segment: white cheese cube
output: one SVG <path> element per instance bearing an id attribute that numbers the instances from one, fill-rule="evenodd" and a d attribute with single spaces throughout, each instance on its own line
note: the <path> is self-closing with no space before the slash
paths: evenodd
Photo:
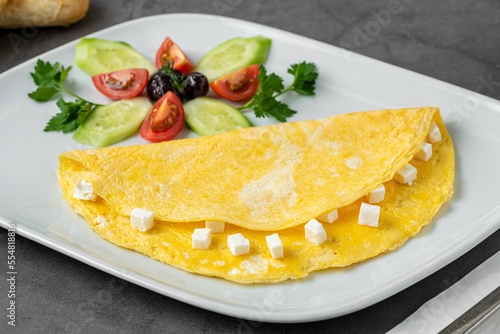
<path id="1" fill-rule="evenodd" d="M 106 226 L 109 223 L 107 219 L 103 216 L 99 215 L 97 218 L 97 223 L 102 226 Z"/>
<path id="2" fill-rule="evenodd" d="M 139 232 L 144 232 L 150 229 L 154 226 L 154 213 L 150 211 L 139 208 L 134 208 L 132 212 L 130 217 L 131 225 L 132 228 L 141 231 Z"/>
<path id="3" fill-rule="evenodd" d="M 277 233 L 265 237 L 267 238 L 266 239 L 267 245 L 270 251 L 273 258 L 282 258 L 283 256 L 283 245 Z"/>
<path id="4" fill-rule="evenodd" d="M 338 210 L 336 209 L 330 212 L 331 213 L 323 214 L 321 215 L 316 218 L 317 220 L 323 223 L 332 223 L 336 220 L 338 219 Z"/>
<path id="5" fill-rule="evenodd" d="M 417 169 L 413 166 L 411 164 L 407 164 L 401 168 L 395 175 L 394 178 L 398 183 L 403 184 L 407 184 L 412 185 L 412 183 L 417 177 Z"/>
<path id="6" fill-rule="evenodd" d="M 192 235 L 192 248 L 195 249 L 208 249 L 211 243 L 212 237 L 212 230 L 209 228 L 198 228 L 200 229 L 195 229 L 193 234 Z"/>
<path id="7" fill-rule="evenodd" d="M 442 139 L 440 131 L 435 122 L 433 121 L 430 126 L 428 136 L 428 140 L 433 144 L 438 142 Z"/>
<path id="8" fill-rule="evenodd" d="M 305 235 L 306 239 L 315 245 L 318 246 L 322 243 L 327 240 L 327 237 L 326 232 L 323 226 L 320 222 L 315 219 L 311 219 L 306 225 L 305 223 Z"/>
<path id="9" fill-rule="evenodd" d="M 76 185 L 75 190 L 73 196 L 74 198 L 84 200 L 88 200 L 95 201 L 96 197 L 95 193 L 94 195 L 92 184 L 82 180 Z"/>
<path id="10" fill-rule="evenodd" d="M 206 221 L 206 228 L 208 228 L 212 230 L 212 233 L 223 233 L 225 229 L 225 222 L 219 221 Z"/>
<path id="11" fill-rule="evenodd" d="M 362 203 L 361 206 L 358 219 L 358 224 L 362 225 L 366 225 L 374 227 L 378 227 L 379 217 L 380 211 L 380 207 L 375 205 L 371 205 L 366 203 Z"/>
<path id="12" fill-rule="evenodd" d="M 414 158 L 418 160 L 424 161 L 428 161 L 432 156 L 432 144 L 424 142 L 421 150 L 415 154 Z"/>
<path id="13" fill-rule="evenodd" d="M 233 255 L 237 256 L 249 253 L 250 244 L 249 243 L 248 239 L 244 238 L 244 236 L 240 233 L 236 233 L 238 234 L 229 235 L 227 239 L 227 243 L 230 250 Z"/>
<path id="14" fill-rule="evenodd" d="M 385 195 L 385 187 L 382 183 L 380 186 L 376 188 L 368 194 L 367 198 L 368 202 L 372 204 L 381 202 L 384 199 Z"/>

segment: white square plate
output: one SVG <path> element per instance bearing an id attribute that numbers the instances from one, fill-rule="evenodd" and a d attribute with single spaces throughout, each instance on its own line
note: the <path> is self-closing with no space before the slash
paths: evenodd
<path id="1" fill-rule="evenodd" d="M 105 39 L 126 41 L 152 60 L 165 36 L 170 36 L 194 62 L 214 46 L 232 37 L 248 37 L 261 34 L 274 40 L 266 66 L 269 70 L 287 78 L 286 69 L 289 65 L 304 60 L 316 63 L 320 72 L 316 97 L 288 96 L 284 101 L 299 112 L 291 120 L 305 120 L 358 111 L 388 108 L 439 106 L 457 150 L 455 194 L 450 202 L 442 208 L 432 224 L 398 250 L 343 269 L 333 269 L 312 273 L 308 278 L 271 285 L 240 285 L 223 280 L 184 272 L 132 251 L 118 247 L 102 239 L 88 227 L 84 219 L 73 212 L 62 198 L 56 179 L 58 155 L 64 151 L 85 147 L 76 143 L 69 134 L 43 132 L 45 124 L 58 111 L 54 101 L 38 104 L 26 96 L 36 88 L 29 74 L 33 70 L 36 59 L 28 61 L 0 75 L 0 225 L 6 228 L 14 222 L 18 233 L 104 271 L 167 296 L 216 312 L 257 321 L 290 322 L 314 321 L 343 315 L 371 305 L 396 293 L 439 269 L 466 252 L 500 227 L 500 178 L 497 173 L 500 163 L 500 103 L 485 96 L 323 43 L 269 27 L 229 18 L 194 14 L 171 14 L 144 18 L 124 23 L 90 35 Z M 110 102 L 95 90 L 88 75 L 75 67 L 66 82 L 78 94 L 98 103 Z M 37 57 L 50 62 L 58 61 L 65 66 L 73 64 L 75 41 Z M 119 145 L 147 143 L 136 135 Z M 256 125 L 271 124 L 271 119 L 256 119 L 250 116 L 250 120 Z M 179 137 L 196 136 L 185 128 Z"/>

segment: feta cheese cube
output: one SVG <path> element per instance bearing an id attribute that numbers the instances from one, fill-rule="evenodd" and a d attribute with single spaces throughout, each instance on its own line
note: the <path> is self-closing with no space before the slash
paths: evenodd
<path id="1" fill-rule="evenodd" d="M 192 248 L 195 249 L 208 249 L 211 243 L 212 237 L 212 230 L 209 228 L 197 228 L 199 229 L 195 229 L 193 234 L 192 235 Z"/>
<path id="2" fill-rule="evenodd" d="M 219 221 L 206 221 L 206 228 L 210 228 L 212 231 L 212 233 L 223 233 L 225 229 L 225 222 Z"/>
<path id="3" fill-rule="evenodd" d="M 102 226 L 106 226 L 109 223 L 107 219 L 103 216 L 99 215 L 97 218 L 97 223 Z"/>
<path id="4" fill-rule="evenodd" d="M 321 215 L 316 218 L 317 220 L 323 223 L 332 223 L 336 220 L 338 219 L 338 210 L 336 209 L 330 212 L 331 213 L 323 214 Z"/>
<path id="5" fill-rule="evenodd" d="M 368 202 L 372 204 L 381 202 L 384 199 L 385 195 L 385 187 L 382 183 L 381 185 L 370 192 L 367 197 Z"/>
<path id="6" fill-rule="evenodd" d="M 227 239 L 227 243 L 230 250 L 233 255 L 237 256 L 249 253 L 250 244 L 249 243 L 248 239 L 244 238 L 244 236 L 240 233 L 236 233 L 238 234 L 229 235 Z"/>
<path id="7" fill-rule="evenodd" d="M 435 122 L 433 120 L 430 125 L 429 132 L 427 137 L 431 144 L 432 143 L 433 144 L 438 142 L 442 139 L 440 131 Z"/>
<path id="8" fill-rule="evenodd" d="M 428 161 L 432 156 L 432 144 L 424 142 L 421 150 L 415 154 L 414 158 L 418 160 L 424 161 Z"/>
<path id="9" fill-rule="evenodd" d="M 87 182 L 83 180 L 82 180 L 76 185 L 75 190 L 73 196 L 74 198 L 84 200 L 88 200 L 95 201 L 96 197 L 95 193 L 94 195 L 92 184 Z"/>
<path id="10" fill-rule="evenodd" d="M 139 232 L 144 232 L 150 229 L 154 226 L 154 213 L 150 211 L 144 209 L 138 208 L 134 208 L 132 212 L 130 217 L 131 225 L 132 228 L 141 231 Z"/>
<path id="11" fill-rule="evenodd" d="M 378 227 L 379 217 L 380 211 L 380 207 L 375 205 L 371 205 L 366 203 L 362 203 L 361 206 L 358 219 L 358 224 L 362 225 L 366 225 L 374 227 Z"/>
<path id="12" fill-rule="evenodd" d="M 412 183 L 417 177 L 417 170 L 415 167 L 410 164 L 407 164 L 402 168 L 395 174 L 394 178 L 398 183 L 403 184 L 407 184 L 412 185 Z"/>
<path id="13" fill-rule="evenodd" d="M 322 243 L 327 240 L 327 237 L 326 232 L 322 224 L 317 220 L 316 219 L 312 219 L 306 224 L 305 225 L 305 235 L 306 239 L 315 245 L 318 246 Z"/>
<path id="14" fill-rule="evenodd" d="M 283 256 L 283 245 L 277 233 L 265 237 L 267 238 L 266 239 L 267 245 L 270 251 L 273 258 L 282 258 Z"/>

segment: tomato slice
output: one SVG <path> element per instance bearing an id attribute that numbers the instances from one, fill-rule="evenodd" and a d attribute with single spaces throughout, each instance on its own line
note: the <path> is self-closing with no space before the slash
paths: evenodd
<path id="1" fill-rule="evenodd" d="M 156 66 L 160 69 L 164 65 L 165 65 L 167 60 L 174 63 L 173 68 L 180 71 L 184 74 L 190 71 L 194 68 L 193 64 L 177 45 L 168 37 L 167 37 L 158 50 L 156 56 Z"/>
<path id="2" fill-rule="evenodd" d="M 221 77 L 209 84 L 216 94 L 221 97 L 231 101 L 240 101 L 248 98 L 254 95 L 258 88 L 259 82 L 258 78 L 259 72 L 259 64 L 256 64 L 237 70 Z"/>
<path id="3" fill-rule="evenodd" d="M 127 69 L 106 73 L 96 75 L 92 77 L 93 82 L 96 88 L 103 94 L 115 100 L 127 99 L 135 97 L 139 95 L 143 91 L 147 84 L 149 74 L 147 69 L 137 68 L 133 69 Z"/>
<path id="4" fill-rule="evenodd" d="M 171 140 L 178 135 L 182 128 L 184 123 L 185 117 L 184 109 L 181 101 L 173 92 L 169 91 L 157 101 L 148 114 L 141 125 L 140 132 L 141 137 L 152 142 L 159 142 Z"/>

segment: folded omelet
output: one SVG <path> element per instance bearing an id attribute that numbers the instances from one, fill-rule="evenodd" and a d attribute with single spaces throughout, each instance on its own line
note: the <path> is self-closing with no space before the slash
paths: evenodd
<path id="1" fill-rule="evenodd" d="M 58 178 L 64 197 L 75 211 L 85 217 L 91 228 L 104 238 L 120 246 L 136 250 L 153 258 L 182 269 L 200 274 L 220 277 L 240 283 L 272 283 L 304 277 L 311 271 L 332 267 L 347 266 L 397 248 L 427 224 L 453 193 L 454 163 L 453 145 L 436 107 L 372 111 L 347 114 L 320 119 L 241 129 L 217 135 L 136 146 L 70 151 L 60 155 Z M 385 198 L 381 203 L 378 227 L 357 224 L 361 203 L 366 201 L 365 196 L 381 184 L 385 185 Z M 323 223 L 328 239 L 317 247 L 304 237 L 304 225 L 310 220 L 338 208 L 338 219 L 331 224 Z M 205 221 L 226 221 L 225 232 L 212 235 L 212 241 L 209 249 L 192 249 L 193 229 L 205 227 Z M 154 228 L 142 233 L 131 227 L 130 216 L 135 207 L 154 212 Z M 432 156 L 427 162 L 412 159 L 420 150 L 429 133 L 430 122 L 435 122 L 443 138 L 432 146 Z M 234 256 L 227 247 L 227 236 L 240 232 L 250 243 L 249 254 Z M 409 162 L 417 169 L 417 179 L 410 185 L 393 181 L 395 174 Z M 265 236 L 278 232 L 284 251 L 283 258 L 272 258 Z M 83 180 L 90 183 L 96 196 L 96 200 L 81 200 L 73 197 L 76 185 Z"/>

